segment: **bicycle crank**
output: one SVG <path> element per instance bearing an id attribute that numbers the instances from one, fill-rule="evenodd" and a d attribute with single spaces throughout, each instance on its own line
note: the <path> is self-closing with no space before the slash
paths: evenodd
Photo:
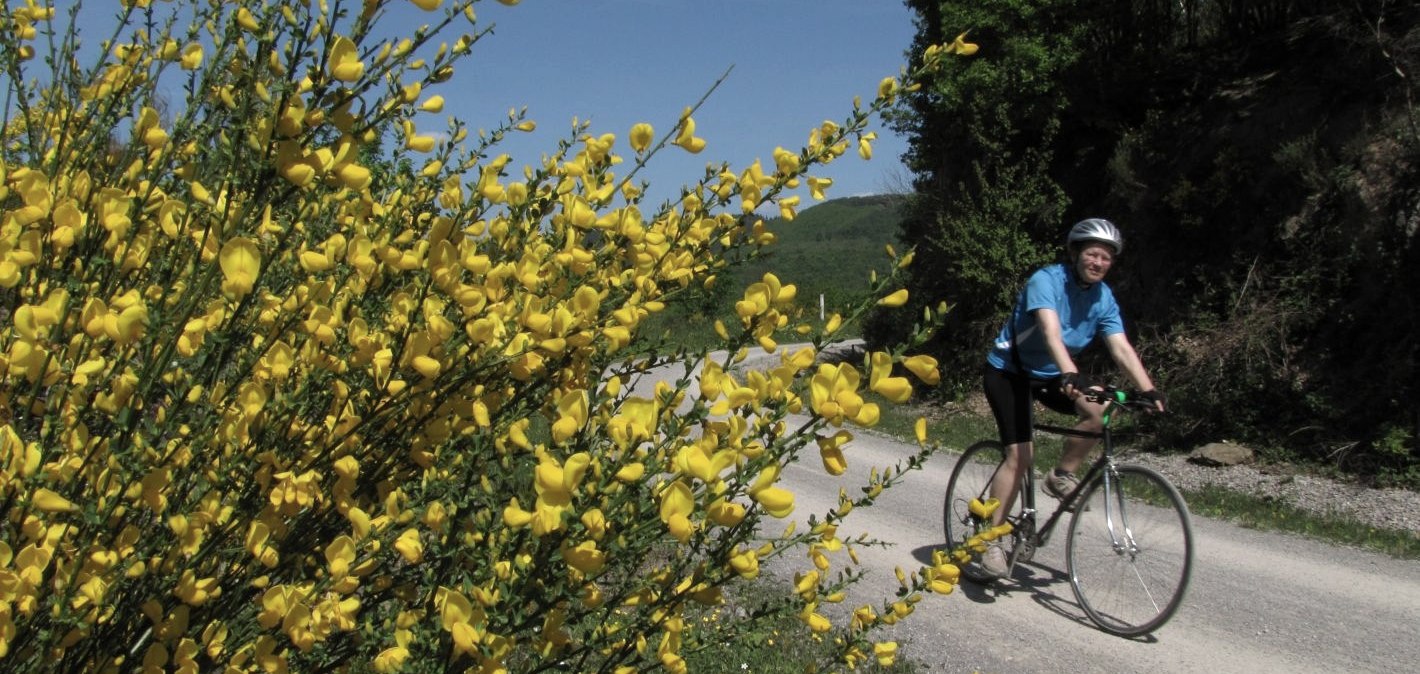
<path id="1" fill-rule="evenodd" d="M 1025 563 L 1031 561 L 1037 548 L 1035 537 L 1035 532 L 1033 522 L 1022 531 L 1013 533 L 1015 556 L 1016 563 Z"/>

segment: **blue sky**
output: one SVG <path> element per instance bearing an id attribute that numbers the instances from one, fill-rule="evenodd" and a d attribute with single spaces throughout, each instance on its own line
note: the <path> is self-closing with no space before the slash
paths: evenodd
<path id="1" fill-rule="evenodd" d="M 854 95 L 870 101 L 881 78 L 899 73 L 914 34 L 913 15 L 900 0 L 525 0 L 512 8 L 492 1 L 477 5 L 479 24 L 496 23 L 495 32 L 479 42 L 442 92 L 448 101 L 444 113 L 457 115 L 474 127 L 493 125 L 511 108 L 526 105 L 539 130 L 503 146 L 518 166 L 535 162 L 567 134 L 573 117 L 591 121 L 594 133 L 616 133 L 620 150 L 629 154 L 625 141 L 632 123 L 650 122 L 660 134 L 671 129 L 684 106 L 693 104 L 732 65 L 730 76 L 695 115 L 697 136 L 707 139 L 707 148 L 696 156 L 674 147 L 667 147 L 640 176 L 652 184 L 648 195 L 653 204 L 678 193 L 680 186 L 699 178 L 707 162 L 729 161 L 737 171 L 759 157 L 768 167 L 775 146 L 797 150 L 805 144 L 809 130 L 826 119 L 840 121 L 850 113 Z M 906 142 L 880 127 L 873 160 L 866 162 L 851 153 L 819 173 L 835 179 L 828 198 L 896 191 L 907 175 L 899 160 Z M 427 21 L 413 6 L 401 8 L 398 20 Z"/>
<path id="2" fill-rule="evenodd" d="M 668 145 L 638 177 L 652 183 L 647 195 L 650 206 L 678 195 L 681 186 L 698 180 L 707 164 L 728 161 L 737 172 L 759 157 L 769 168 L 776 145 L 796 151 L 806 143 L 809 131 L 825 120 L 841 121 L 851 113 L 854 95 L 871 101 L 881 78 L 899 73 L 915 31 L 912 12 L 899 0 L 525 0 L 512 7 L 488 0 L 476 4 L 479 29 L 493 23 L 496 30 L 476 44 L 450 81 L 426 93 L 441 93 L 447 101 L 443 114 L 457 116 L 474 128 L 495 126 L 514 107 L 526 106 L 538 130 L 513 136 L 500 147 L 514 159 L 510 167 L 516 174 L 524 164 L 536 164 L 568 134 L 573 118 L 590 121 L 593 133 L 616 133 L 620 153 L 631 154 L 625 140 L 633 123 L 648 122 L 661 134 L 673 128 L 683 108 L 694 103 L 732 66 L 729 76 L 695 115 L 696 135 L 708 141 L 698 156 Z M 899 159 L 906 143 L 875 120 L 874 159 L 863 162 L 854 151 L 814 175 L 835 179 L 828 198 L 901 191 L 909 178 Z M 86 3 L 79 22 L 88 48 L 109 35 L 117 5 L 92 1 Z M 388 30 L 404 34 L 439 17 L 403 0 L 389 0 Z M 421 132 L 439 131 L 443 123 L 432 118 L 418 120 Z M 450 42 L 468 25 L 459 19 L 446 39 Z M 813 203 L 803 188 L 803 208 Z"/>

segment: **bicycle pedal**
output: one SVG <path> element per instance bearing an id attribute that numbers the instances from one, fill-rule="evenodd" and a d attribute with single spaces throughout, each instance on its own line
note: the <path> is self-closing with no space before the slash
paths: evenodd
<path id="1" fill-rule="evenodd" d="M 1030 562 L 1032 560 L 1037 548 L 1033 542 L 1025 540 L 1021 540 L 1016 543 L 1016 547 L 1015 560 L 1017 564 Z"/>

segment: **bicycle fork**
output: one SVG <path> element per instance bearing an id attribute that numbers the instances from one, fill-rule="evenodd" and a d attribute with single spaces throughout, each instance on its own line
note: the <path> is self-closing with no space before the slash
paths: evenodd
<path id="1" fill-rule="evenodd" d="M 1112 466 L 1105 470 L 1102 476 L 1104 493 L 1105 519 L 1112 546 L 1116 554 L 1130 556 L 1131 562 L 1140 551 L 1128 523 L 1125 500 L 1122 493 L 1118 493 L 1117 476 Z"/>

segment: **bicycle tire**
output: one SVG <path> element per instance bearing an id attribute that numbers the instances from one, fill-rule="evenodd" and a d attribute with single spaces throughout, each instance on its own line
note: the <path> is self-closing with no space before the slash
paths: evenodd
<path id="1" fill-rule="evenodd" d="M 1070 522 L 1066 554 L 1070 582 L 1079 604 L 1091 621 L 1108 633 L 1123 636 L 1135 636 L 1153 632 L 1169 620 L 1181 605 L 1191 577 L 1193 558 L 1193 536 L 1188 508 L 1175 487 L 1154 470 L 1138 465 L 1117 465 L 1113 471 L 1108 495 L 1103 472 L 1088 485 Z M 1110 530 L 1110 520 L 1117 522 L 1115 530 L 1122 545 L 1116 545 Z"/>
<path id="2" fill-rule="evenodd" d="M 943 507 L 944 533 L 949 551 L 963 546 L 964 542 L 978 532 L 977 522 L 971 515 L 968 505 L 973 498 L 988 499 L 992 477 L 1005 460 L 1005 450 L 999 442 L 991 440 L 982 440 L 968 447 L 958 459 L 947 484 Z M 970 564 L 962 565 L 962 574 L 975 581 L 984 582 L 995 579 L 983 571 L 975 559 Z M 1008 519 L 1019 522 L 1023 499 L 1018 496 Z M 1014 547 L 1016 539 L 1014 535 L 1001 540 L 1009 559 Z"/>

